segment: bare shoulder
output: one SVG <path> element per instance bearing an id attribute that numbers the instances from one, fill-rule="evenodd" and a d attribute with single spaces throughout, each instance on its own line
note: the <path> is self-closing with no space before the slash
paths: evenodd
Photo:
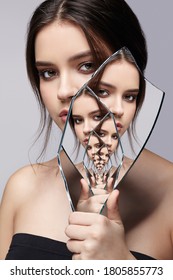
<path id="1" fill-rule="evenodd" d="M 158 164 L 164 164 L 165 166 L 165 163 L 168 167 L 168 165 L 173 166 L 173 163 L 170 161 L 151 151 L 147 149 L 144 149 L 142 153 L 143 157 L 146 157 L 150 159 L 148 160 L 152 160 L 152 158 L 155 162 L 157 159 Z"/>
<path id="2" fill-rule="evenodd" d="M 10 177 L 5 187 L 0 206 L 0 259 L 4 259 L 8 251 L 9 246 L 11 242 L 12 237 L 14 233 L 14 223 L 17 212 L 21 205 L 25 205 L 28 199 L 32 199 L 38 191 L 38 186 L 48 177 L 47 174 L 48 172 L 51 175 L 53 171 L 51 170 L 55 170 L 50 163 L 41 164 L 29 165 L 22 168 L 18 170 L 13 174 Z"/>
<path id="3" fill-rule="evenodd" d="M 28 195 L 28 193 L 34 190 L 40 182 L 47 178 L 48 172 L 51 178 L 51 176 L 52 172 L 54 175 L 57 171 L 57 166 L 53 165 L 54 161 L 53 160 L 51 161 L 40 164 L 38 164 L 28 165 L 21 168 L 11 175 L 7 183 L 4 191 L 4 195 L 8 195 L 12 197 L 14 199 L 16 196 L 16 199 L 20 197 L 20 193 L 22 195 Z"/>
<path id="4" fill-rule="evenodd" d="M 28 193 L 34 186 L 36 182 L 38 171 L 37 172 L 38 168 L 37 166 L 28 165 L 21 168 L 11 175 L 7 182 L 7 183 L 4 190 L 3 198 L 7 196 L 13 200 L 14 200 L 20 197 L 20 194 Z"/>
<path id="5" fill-rule="evenodd" d="M 164 181 L 169 185 L 173 187 L 173 163 L 166 159 L 148 150 L 144 149 L 144 150 L 141 157 L 144 162 L 148 162 L 148 164 L 150 168 L 153 173 L 153 175 L 156 175 L 157 173 L 157 178 Z"/>
<path id="6" fill-rule="evenodd" d="M 25 187 L 27 182 L 31 179 L 32 181 L 33 176 L 33 172 L 30 166 L 22 168 L 14 173 L 9 179 L 6 185 L 4 190 L 3 195 L 0 206 L 0 259 L 4 259 L 8 251 L 8 250 L 13 234 L 14 219 L 17 208 L 22 201 L 23 201 L 24 195 L 28 195 L 26 193 L 27 187 Z"/>
<path id="7" fill-rule="evenodd" d="M 32 191 L 35 188 L 37 179 L 38 167 L 29 165 L 24 167 L 23 167 L 18 170 L 10 176 L 4 189 L 0 207 L 0 223 L 2 222 L 3 216 L 7 217 L 7 216 L 11 219 L 13 219 L 17 208 Z"/>
<path id="8" fill-rule="evenodd" d="M 24 187 L 26 190 L 27 188 L 26 184 L 27 186 L 29 182 L 34 180 L 34 172 L 31 166 L 26 166 L 22 168 L 13 173 L 8 180 L 4 190 L 2 201 L 8 196 L 8 198 L 13 200 L 14 201 L 16 197 L 20 196 L 20 192 L 24 191 Z"/>

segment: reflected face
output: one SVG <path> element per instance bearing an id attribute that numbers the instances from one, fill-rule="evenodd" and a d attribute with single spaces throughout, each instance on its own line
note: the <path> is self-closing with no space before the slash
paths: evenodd
<path id="1" fill-rule="evenodd" d="M 100 99 L 106 106 L 114 115 L 119 135 L 122 136 L 129 127 L 134 117 L 136 110 L 136 101 L 139 90 L 140 77 L 137 68 L 132 64 L 124 60 L 120 60 L 108 65 L 107 66 L 102 76 L 96 93 Z M 105 120 L 99 130 L 97 131 L 97 126 L 102 118 L 100 110 L 98 105 L 94 97 L 92 97 L 88 94 L 83 94 L 76 98 L 74 102 L 72 112 L 72 116 L 74 123 L 74 127 L 75 133 L 80 143 L 84 146 L 88 143 L 89 133 L 95 128 L 100 138 L 104 141 L 108 148 L 109 154 L 111 154 L 116 150 L 118 143 L 116 128 L 112 118 Z"/>
<path id="2" fill-rule="evenodd" d="M 136 110 L 136 102 L 137 96 L 139 92 L 140 79 L 138 71 L 136 67 L 132 64 L 124 60 L 118 60 L 113 63 L 108 65 L 105 70 L 101 78 L 98 89 L 97 94 L 100 99 L 113 114 L 114 114 L 117 126 L 120 136 L 122 136 L 124 132 L 128 129 L 134 117 Z"/>
<path id="3" fill-rule="evenodd" d="M 89 95 L 87 93 L 76 98 L 72 109 L 72 117 L 74 124 L 74 130 L 77 137 L 80 143 L 84 146 L 88 145 L 89 136 L 90 132 L 97 126 L 102 118 L 100 110 L 98 105 L 95 99 Z"/>
<path id="4" fill-rule="evenodd" d="M 87 149 L 87 153 L 88 157 L 92 160 L 94 160 L 100 157 L 99 156 L 98 154 L 97 156 L 97 153 L 102 146 L 104 144 L 100 142 L 98 138 L 99 137 L 94 136 L 96 135 L 91 135 L 88 142 Z"/>
<path id="5" fill-rule="evenodd" d="M 107 147 L 104 147 L 102 148 L 95 154 L 94 159 L 93 161 L 95 165 L 98 163 L 103 164 L 101 165 L 106 165 L 104 164 L 108 163 L 109 159 L 110 159 L 110 155 L 108 151 Z"/>
<path id="6" fill-rule="evenodd" d="M 110 158 L 108 152 L 106 148 L 101 149 L 99 152 L 99 156 L 97 153 L 94 158 L 93 163 L 96 168 L 96 169 L 100 170 L 103 169 L 108 162 Z"/>
<path id="7" fill-rule="evenodd" d="M 67 22 L 63 23 L 56 21 L 41 30 L 36 37 L 35 46 L 36 65 L 40 78 L 40 90 L 42 99 L 51 117 L 60 128 L 63 130 L 66 119 L 71 99 L 82 86 L 88 81 L 95 69 L 94 70 L 93 58 L 86 38 L 83 32 L 79 27 Z"/>
<path id="8" fill-rule="evenodd" d="M 87 147 L 87 154 L 88 158 L 92 161 L 97 170 L 102 170 L 108 162 L 110 157 L 107 147 L 105 147 L 103 142 L 95 135 L 90 135 L 89 141 Z"/>
<path id="9" fill-rule="evenodd" d="M 116 151 L 118 144 L 118 138 L 116 128 L 114 122 L 112 118 L 108 118 L 110 119 L 105 120 L 102 125 L 98 132 L 97 132 L 102 141 L 105 143 L 108 151 L 109 155 L 111 155 Z M 119 131 L 121 131 L 120 129 Z"/>

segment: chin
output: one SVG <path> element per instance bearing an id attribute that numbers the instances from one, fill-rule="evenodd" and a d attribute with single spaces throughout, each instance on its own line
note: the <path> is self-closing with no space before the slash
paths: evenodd
<path id="1" fill-rule="evenodd" d="M 62 131 L 64 130 L 65 124 L 63 123 L 55 122 L 56 126 Z"/>

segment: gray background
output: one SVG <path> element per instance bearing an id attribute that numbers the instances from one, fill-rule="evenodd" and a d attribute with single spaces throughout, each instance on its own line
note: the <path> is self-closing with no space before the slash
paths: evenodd
<path id="1" fill-rule="evenodd" d="M 42 1 L 36 0 L 27 0 L 3 1 L 1 0 L 0 19 L 0 64 L 1 62 L 0 71 L 0 145 L 0 198 L 6 182 L 11 174 L 24 165 L 28 164 L 38 156 L 38 150 L 40 143 L 38 143 L 30 153 L 30 161 L 28 154 L 29 150 L 34 139 L 39 122 L 39 112 L 33 94 L 26 76 L 24 52 L 25 54 L 25 36 L 27 23 L 33 11 Z M 146 77 L 154 84 L 166 92 L 166 96 L 159 120 L 147 146 L 148 148 L 171 161 L 173 161 L 173 151 L 172 147 L 173 139 L 172 123 L 173 117 L 172 106 L 173 102 L 172 85 L 172 68 L 173 62 L 172 55 L 173 37 L 172 32 L 173 20 L 172 16 L 173 4 L 171 0 L 154 0 L 150 1 L 134 0 L 128 0 L 127 2 L 132 8 L 137 15 L 145 32 L 148 44 L 149 56 L 149 60 L 146 73 Z M 51 156 L 56 154 L 56 143 L 54 138 L 52 144 L 53 148 L 49 149 Z"/>

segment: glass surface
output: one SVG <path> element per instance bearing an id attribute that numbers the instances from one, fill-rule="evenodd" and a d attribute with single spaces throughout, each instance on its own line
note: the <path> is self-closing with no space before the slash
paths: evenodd
<path id="1" fill-rule="evenodd" d="M 162 91 L 150 83 L 147 79 L 143 77 L 132 55 L 128 49 L 124 47 L 107 59 L 97 70 L 89 81 L 77 93 L 72 99 L 64 130 L 62 136 L 58 150 L 58 161 L 70 202 L 73 210 L 76 210 L 81 191 L 80 179 L 84 178 L 88 184 L 90 196 L 94 195 L 94 189 L 103 189 L 108 192 L 110 192 L 107 187 L 109 179 L 113 177 L 113 184 L 111 190 L 116 188 L 120 181 L 130 169 L 144 147 L 153 129 L 160 111 L 164 95 Z M 105 214 L 105 204 L 100 208 L 100 213 Z"/>

